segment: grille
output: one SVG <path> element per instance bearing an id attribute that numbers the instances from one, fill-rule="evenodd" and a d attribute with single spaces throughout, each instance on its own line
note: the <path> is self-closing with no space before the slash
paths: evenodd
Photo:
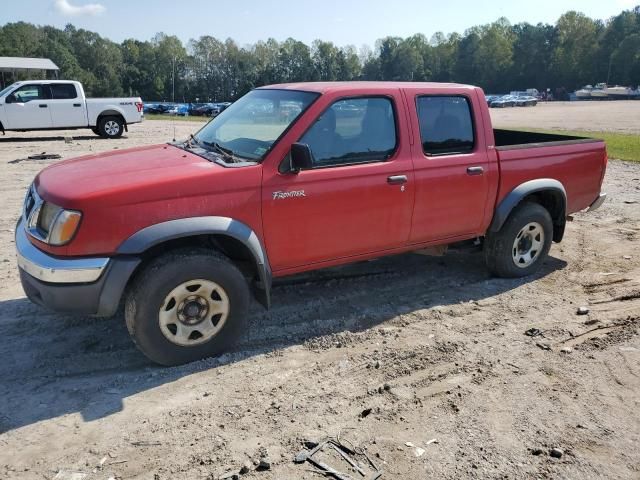
<path id="1" fill-rule="evenodd" d="M 27 222 L 31 213 L 36 205 L 36 196 L 37 194 L 33 186 L 31 186 L 28 191 L 24 201 L 23 210 L 23 218 L 25 222 Z"/>

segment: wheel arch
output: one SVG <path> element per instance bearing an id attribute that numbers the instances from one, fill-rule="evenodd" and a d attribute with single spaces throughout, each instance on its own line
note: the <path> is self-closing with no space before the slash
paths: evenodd
<path id="1" fill-rule="evenodd" d="M 124 128 L 127 129 L 127 123 L 123 112 L 116 109 L 108 109 L 99 113 L 96 119 L 96 127 L 98 127 L 102 118 L 110 116 L 115 116 L 122 120 Z"/>
<path id="2" fill-rule="evenodd" d="M 141 256 L 143 260 L 140 265 L 144 265 L 149 259 L 173 249 L 191 245 L 206 246 L 210 248 L 220 250 L 233 261 L 240 261 L 247 260 L 249 265 L 261 284 L 255 292 L 257 300 L 267 308 L 270 308 L 270 295 L 272 280 L 272 274 L 265 250 L 256 233 L 248 226 L 242 222 L 228 217 L 210 216 L 206 217 L 196 217 L 167 221 L 144 228 L 127 239 L 119 246 L 116 253 L 123 256 L 132 255 Z M 140 266 L 130 275 L 133 279 Z"/>
<path id="3" fill-rule="evenodd" d="M 531 201 L 540 204 L 548 210 L 552 218 L 554 228 L 553 239 L 556 242 L 560 242 L 563 237 L 566 224 L 566 212 L 567 198 L 566 191 L 562 183 L 555 179 L 537 179 L 522 183 L 507 194 L 497 207 L 495 211 L 494 216 L 489 228 L 489 232 L 498 232 L 502 227 L 513 210 L 524 201 Z"/>

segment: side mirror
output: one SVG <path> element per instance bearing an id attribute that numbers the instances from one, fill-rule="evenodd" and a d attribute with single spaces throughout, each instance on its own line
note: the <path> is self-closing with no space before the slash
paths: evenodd
<path id="1" fill-rule="evenodd" d="M 302 170 L 307 170 L 313 168 L 313 160 L 312 153 L 310 147 L 306 144 L 299 143 L 295 143 L 291 145 L 291 149 L 290 160 L 291 158 L 290 172 L 297 173 Z"/>
<path id="2" fill-rule="evenodd" d="M 16 103 L 16 98 L 14 94 L 9 94 L 5 99 L 5 103 L 9 104 L 12 103 Z"/>

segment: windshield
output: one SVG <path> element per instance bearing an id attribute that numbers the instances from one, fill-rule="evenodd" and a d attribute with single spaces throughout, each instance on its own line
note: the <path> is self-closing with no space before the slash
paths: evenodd
<path id="1" fill-rule="evenodd" d="M 0 97 L 4 96 L 7 93 L 16 86 L 16 83 L 13 84 L 8 86 L 4 89 L 0 91 Z"/>
<path id="2" fill-rule="evenodd" d="M 234 103 L 201 129 L 194 137 L 197 143 L 225 151 L 233 156 L 254 161 L 262 160 L 271 147 L 285 131 L 308 107 L 320 95 L 316 93 L 288 90 L 264 89 L 258 89 L 250 92 Z"/>

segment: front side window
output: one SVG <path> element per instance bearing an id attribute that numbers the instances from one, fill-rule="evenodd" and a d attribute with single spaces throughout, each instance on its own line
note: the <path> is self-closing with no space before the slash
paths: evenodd
<path id="1" fill-rule="evenodd" d="M 46 99 L 42 86 L 38 85 L 27 85 L 20 88 L 14 92 L 15 101 L 18 103 L 26 103 L 30 101 L 37 100 Z"/>
<path id="2" fill-rule="evenodd" d="M 472 152 L 474 145 L 474 135 L 471 111 L 468 99 L 462 96 L 423 96 L 417 98 L 417 106 L 423 152 L 427 155 L 440 155 L 464 153 Z"/>
<path id="3" fill-rule="evenodd" d="M 336 102 L 321 114 L 313 125 L 298 141 L 308 145 L 312 153 L 314 168 L 375 161 L 384 161 L 392 156 L 396 148 L 396 128 L 394 111 L 392 101 L 388 98 L 379 97 L 345 99 Z"/>
<path id="4" fill-rule="evenodd" d="M 52 99 L 73 99 L 77 98 L 77 94 L 75 86 L 72 84 L 51 84 L 50 86 L 52 97 Z"/>
<path id="5" fill-rule="evenodd" d="M 290 90 L 258 89 L 250 92 L 227 108 L 214 119 L 206 125 L 194 136 L 197 142 L 206 146 L 214 146 L 225 150 L 237 157 L 252 161 L 262 160 L 271 147 L 287 129 L 309 106 L 318 97 L 318 93 Z"/>

